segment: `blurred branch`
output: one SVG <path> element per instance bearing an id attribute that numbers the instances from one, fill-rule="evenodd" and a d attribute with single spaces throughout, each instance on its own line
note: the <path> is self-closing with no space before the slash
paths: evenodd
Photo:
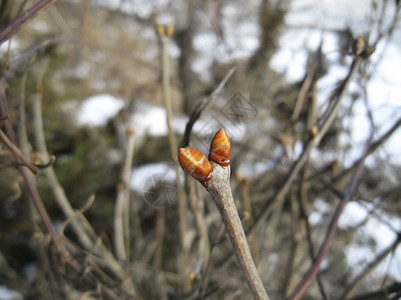
<path id="1" fill-rule="evenodd" d="M 186 217 L 187 207 L 187 201 L 180 179 L 180 172 L 177 160 L 177 143 L 171 123 L 172 115 L 172 108 L 170 88 L 170 61 L 167 46 L 174 32 L 174 27 L 171 23 L 165 26 L 161 24 L 156 24 L 156 30 L 160 38 L 162 57 L 162 71 L 163 103 L 166 110 L 166 122 L 168 133 L 168 138 L 170 149 L 170 156 L 175 162 L 174 167 L 177 185 L 178 203 L 178 219 L 180 231 L 180 239 L 181 253 L 179 253 L 178 266 L 182 281 L 182 287 L 184 291 L 188 291 L 190 287 L 186 278 L 186 277 L 189 272 L 189 255 L 190 243 L 187 242 L 187 221 Z M 157 215 L 158 217 L 157 223 L 158 233 L 157 239 L 158 243 L 158 251 L 156 251 L 157 257 L 155 258 L 156 264 L 160 266 L 162 262 L 162 250 L 164 238 L 165 224 L 165 211 L 159 211 Z M 166 297 L 166 295 L 162 295 L 162 297 Z"/>
<path id="2" fill-rule="evenodd" d="M 301 232 L 302 227 L 298 225 L 300 220 L 299 215 L 298 209 L 296 202 L 295 195 L 291 195 L 290 204 L 290 214 L 291 212 L 290 219 L 290 238 L 288 250 L 289 254 L 286 262 L 284 268 L 285 272 L 285 276 L 281 284 L 281 288 L 282 292 L 281 292 L 283 299 L 287 295 L 292 283 L 295 272 L 294 271 L 295 269 L 296 259 L 300 252 L 300 243 L 302 231 Z"/>
<path id="3" fill-rule="evenodd" d="M 357 56 L 350 67 L 348 74 L 333 94 L 332 101 L 332 105 L 330 105 L 325 114 L 326 118 L 322 120 L 320 128 L 314 137 L 308 142 L 298 160 L 294 164 L 284 182 L 280 188 L 270 200 L 262 207 L 261 212 L 255 219 L 255 223 L 247 230 L 247 234 L 255 230 L 270 213 L 277 204 L 283 201 L 289 190 L 292 184 L 298 175 L 302 167 L 309 156 L 309 152 L 318 145 L 327 132 L 330 127 L 333 123 L 337 115 L 344 97 L 347 91 L 348 86 L 355 75 L 361 62 L 361 58 Z"/>
<path id="4" fill-rule="evenodd" d="M 14 35 L 15 33 L 21 29 L 23 25 L 29 21 L 34 18 L 50 6 L 54 4 L 58 0 L 41 0 L 29 9 L 20 15 L 16 18 L 8 25 L 0 31 L 0 45 L 2 44 Z"/>
<path id="5" fill-rule="evenodd" d="M 306 171 L 309 164 L 309 160 L 308 160 L 303 170 L 301 175 L 300 188 L 300 196 L 298 197 L 300 210 L 300 221 L 304 223 L 309 251 L 310 258 L 311 258 L 312 262 L 315 256 L 315 247 L 312 238 L 312 230 L 310 225 L 308 216 L 309 214 L 307 206 L 309 202 L 308 195 L 308 182 L 306 181 L 307 171 Z M 318 273 L 316 276 L 317 283 L 321 294 L 323 299 L 327 300 L 329 298 L 323 284 L 320 274 Z"/>
<path id="6" fill-rule="evenodd" d="M 376 266 L 386 258 L 388 254 L 395 251 L 401 242 L 401 234 L 399 233 L 395 241 L 389 247 L 385 249 L 380 253 L 377 256 L 373 261 L 369 263 L 361 273 L 345 287 L 345 289 L 340 298 L 341 299 L 345 299 L 353 294 L 353 291 L 357 288 L 360 283 L 367 275 L 373 271 Z"/>
<path id="7" fill-rule="evenodd" d="M 45 135 L 43 126 L 42 107 L 42 99 L 43 93 L 42 80 L 47 66 L 47 62 L 43 62 L 38 68 L 35 75 L 36 81 L 36 92 L 32 97 L 33 124 L 34 130 L 34 135 L 36 146 L 40 153 L 41 159 L 45 161 L 49 160 L 49 156 L 46 144 Z M 74 210 L 73 210 L 63 188 L 58 180 L 53 167 L 49 167 L 43 171 L 49 181 L 55 198 L 63 213 L 68 217 L 74 216 Z M 71 223 L 72 227 L 77 235 L 78 238 L 84 247 L 88 249 L 92 247 L 92 242 L 90 238 L 80 225 L 78 220 L 74 219 Z"/>
<path id="8" fill-rule="evenodd" d="M 344 209 L 346 205 L 352 198 L 356 189 L 363 170 L 365 160 L 368 154 L 366 150 L 359 163 L 357 168 L 348 184 L 343 197 L 337 207 L 333 215 L 328 229 L 323 242 L 312 264 L 307 272 L 297 286 L 288 299 L 292 300 L 296 300 L 300 298 L 303 294 L 320 268 L 320 266 L 328 251 L 328 250 L 336 231 L 339 218 Z"/>
<path id="9" fill-rule="evenodd" d="M 67 218 L 71 218 L 71 226 L 84 249 L 93 251 L 102 258 L 102 263 L 100 264 L 109 269 L 120 279 L 125 279 L 125 273 L 123 269 L 110 252 L 105 248 L 103 244 L 97 245 L 93 241 L 97 238 L 93 234 L 95 231 L 90 227 L 89 223 L 82 214 L 76 214 L 67 197 L 64 189 L 59 182 L 53 167 L 51 166 L 43 170 L 48 180 L 49 180 L 51 189 L 58 205 Z M 34 122 L 34 135 L 37 146 L 42 158 L 46 161 L 49 157 L 44 133 L 42 111 L 42 89 L 43 91 L 42 82 L 43 76 L 48 63 L 42 63 L 41 67 L 35 75 L 36 81 L 36 92 L 32 98 L 32 106 Z M 85 230 L 86 224 L 91 230 Z"/>
<path id="10" fill-rule="evenodd" d="M 401 118 L 395 122 L 391 128 L 380 137 L 375 140 L 369 147 L 367 151 L 369 155 L 376 151 L 376 150 L 386 142 L 401 125 Z M 342 179 L 346 177 L 358 166 L 359 162 L 359 160 L 355 161 L 353 165 L 347 169 L 346 169 L 339 174 L 334 178 L 333 178 L 332 182 L 335 183 Z"/>
<path id="11" fill-rule="evenodd" d="M 14 156 L 17 161 L 16 167 L 22 176 L 27 188 L 27 190 L 40 217 L 47 231 L 50 235 L 52 241 L 59 254 L 60 254 L 65 262 L 78 274 L 82 274 L 83 279 L 94 287 L 98 288 L 103 294 L 106 299 L 120 299 L 110 288 L 102 284 L 94 274 L 89 270 L 84 272 L 84 268 L 78 261 L 73 258 L 65 247 L 55 230 L 51 220 L 36 188 L 32 174 L 28 172 L 27 168 L 21 160 L 19 156 Z M 4 85 L 0 83 L 0 116 L 7 116 L 8 114 L 7 104 L 4 92 Z M 11 123 L 9 119 L 4 119 L 5 124 L 4 125 L 5 133 L 9 139 L 15 140 L 15 135 Z M 132 299 L 135 299 L 135 296 L 131 295 Z M 3 133 L 2 129 L 0 133 Z"/>
<path id="12" fill-rule="evenodd" d="M 202 275 L 203 275 L 201 279 L 201 284 L 199 293 L 200 297 L 204 296 L 205 294 L 206 287 L 209 280 L 210 275 L 210 271 L 212 263 L 212 255 L 213 251 L 222 239 L 222 237 L 224 234 L 224 226 L 222 223 L 220 227 L 217 231 L 214 238 L 213 242 L 211 246 L 210 253 L 208 260 L 205 265 Z"/>
<path id="13" fill-rule="evenodd" d="M 377 291 L 369 293 L 359 295 L 352 298 L 347 298 L 347 300 L 376 300 L 380 299 L 393 300 L 399 300 L 401 296 L 401 283 L 397 282 L 394 283 L 386 287 L 384 287 Z"/>
<path id="14" fill-rule="evenodd" d="M 126 146 L 124 150 L 125 154 L 123 165 L 121 172 L 121 184 L 118 185 L 117 192 L 117 197 L 114 216 L 114 234 L 116 254 L 119 261 L 124 262 L 128 260 L 130 247 L 129 238 L 129 221 L 130 184 L 131 170 L 134 150 L 135 134 L 134 130 L 129 126 L 125 131 L 125 136 L 127 140 Z"/>
<path id="15" fill-rule="evenodd" d="M 252 224 L 254 220 L 253 215 L 252 205 L 249 193 L 250 179 L 248 178 L 242 178 L 237 172 L 236 176 L 240 184 L 241 193 L 243 205 L 244 213 L 244 217 L 243 221 L 244 227 Z M 259 271 L 259 259 L 258 244 L 257 237 L 254 233 L 247 236 L 249 243 L 252 256 L 258 271 Z"/>
<path id="16" fill-rule="evenodd" d="M 195 222 L 197 230 L 200 236 L 199 247 L 199 258 L 201 261 L 201 265 L 204 266 L 209 259 L 210 253 L 210 247 L 208 231 L 208 225 L 206 222 L 204 214 L 204 203 L 202 198 L 197 197 L 197 193 L 196 189 L 197 189 L 195 180 L 188 180 L 189 192 L 189 202 L 195 218 Z"/>
<path id="17" fill-rule="evenodd" d="M 17 164 L 25 166 L 33 173 L 36 174 L 38 170 L 36 166 L 27 159 L 24 156 L 17 146 L 12 142 L 10 140 L 6 134 L 4 133 L 2 129 L 0 129 L 0 139 L 10 150 L 17 159 Z"/>
<path id="18" fill-rule="evenodd" d="M 48 37 L 36 43 L 18 55 L 16 59 L 9 63 L 8 68 L 4 70 L 1 75 L 1 81 L 6 85 L 9 81 L 13 79 L 16 73 L 22 69 L 25 73 L 32 62 L 35 55 L 44 51 L 49 47 L 56 44 L 63 43 L 69 43 L 77 41 L 73 36 L 69 35 L 59 35 L 54 37 Z"/>
<path id="19" fill-rule="evenodd" d="M 187 291 L 189 288 L 185 279 L 187 273 L 189 273 L 189 251 L 190 245 L 186 243 L 187 227 L 186 215 L 187 207 L 187 202 L 180 179 L 180 174 L 176 153 L 178 147 L 172 126 L 171 120 L 172 116 L 172 109 L 170 85 L 170 64 L 167 46 L 174 32 L 174 26 L 171 24 L 165 26 L 157 23 L 156 28 L 161 43 L 162 67 L 162 74 L 163 102 L 166 112 L 166 123 L 168 131 L 169 148 L 171 157 L 175 162 L 174 166 L 176 179 L 178 199 L 178 209 L 180 233 L 181 255 L 177 256 L 180 273 L 182 277 L 182 282 L 183 290 Z M 161 263 L 162 255 L 161 251 L 164 238 L 165 222 L 165 212 L 158 212 L 158 245 L 159 251 L 155 252 L 160 256 L 155 259 Z"/>
<path id="20" fill-rule="evenodd" d="M 198 104 L 193 110 L 189 119 L 187 123 L 184 136 L 184 140 L 181 146 L 183 148 L 188 146 L 190 142 L 190 137 L 193 126 L 197 120 L 198 120 L 202 113 L 211 102 L 215 101 L 225 85 L 228 81 L 234 72 L 236 67 L 232 67 L 228 72 L 224 78 L 218 86 L 212 93 L 209 97 L 201 100 Z"/>

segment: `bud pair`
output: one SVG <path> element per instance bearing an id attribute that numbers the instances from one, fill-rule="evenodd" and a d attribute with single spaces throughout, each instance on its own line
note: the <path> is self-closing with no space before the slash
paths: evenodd
<path id="1" fill-rule="evenodd" d="M 213 177 L 213 167 L 211 163 L 202 152 L 196 149 L 189 147 L 184 148 L 180 148 L 178 154 L 178 160 L 182 168 L 193 177 L 199 181 L 210 181 Z M 224 167 L 228 166 L 230 162 L 230 149 L 231 143 L 226 131 L 222 128 L 216 133 L 211 142 L 209 154 L 209 159 L 214 162 Z"/>

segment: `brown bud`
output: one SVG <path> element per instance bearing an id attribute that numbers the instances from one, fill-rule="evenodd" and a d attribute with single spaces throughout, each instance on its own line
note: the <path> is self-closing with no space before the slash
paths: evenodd
<path id="1" fill-rule="evenodd" d="M 214 162 L 224 167 L 228 166 L 230 162 L 230 158 L 231 150 L 230 151 L 231 144 L 230 140 L 225 130 L 222 128 L 216 133 L 211 142 L 209 155 L 209 159 Z"/>
<path id="2" fill-rule="evenodd" d="M 210 161 L 206 157 L 203 153 L 196 149 L 189 147 L 184 148 L 180 148 L 178 154 L 178 160 L 182 169 L 186 171 L 191 176 L 199 181 L 208 181 L 212 179 L 213 175 L 213 167 Z"/>

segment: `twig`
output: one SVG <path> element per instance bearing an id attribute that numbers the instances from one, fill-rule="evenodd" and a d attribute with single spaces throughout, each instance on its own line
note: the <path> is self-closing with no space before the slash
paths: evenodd
<path id="1" fill-rule="evenodd" d="M 196 226 L 200 236 L 199 247 L 199 257 L 204 265 L 209 259 L 210 255 L 210 247 L 208 231 L 208 226 L 205 219 L 204 212 L 204 203 L 196 194 L 196 190 L 197 188 L 196 183 L 193 179 L 188 182 L 189 194 L 189 203 L 194 215 L 195 221 Z"/>
<path id="2" fill-rule="evenodd" d="M 116 203 L 114 217 L 114 233 L 116 253 L 117 258 L 121 261 L 127 261 L 129 254 L 129 242 L 126 236 L 129 236 L 129 226 L 125 226 L 125 225 L 129 218 L 129 215 L 125 215 L 129 212 L 129 207 L 130 191 L 129 186 L 130 182 L 131 170 L 134 148 L 135 134 L 133 128 L 127 128 L 125 133 L 127 141 L 125 151 L 125 156 L 123 165 L 121 175 L 122 184 L 120 184 L 118 190 Z"/>
<path id="3" fill-rule="evenodd" d="M 16 18 L 8 25 L 3 29 L 0 32 L 0 45 L 4 43 L 6 41 L 18 31 L 20 30 L 23 25 L 38 15 L 48 7 L 55 3 L 58 0 L 41 0 L 25 12 Z"/>
<path id="4" fill-rule="evenodd" d="M 316 136 L 308 142 L 299 158 L 292 167 L 284 183 L 274 196 L 263 206 L 259 215 L 255 217 L 255 222 L 247 231 L 248 234 L 257 228 L 262 222 L 271 212 L 278 203 L 283 201 L 291 186 L 309 156 L 310 151 L 318 145 L 327 132 L 330 127 L 333 123 L 337 115 L 348 86 L 352 79 L 356 73 L 361 62 L 361 58 L 357 57 L 352 64 L 348 74 L 334 94 L 334 102 L 330 109 L 330 111 L 326 113 L 327 117 L 324 120 Z"/>
<path id="5" fill-rule="evenodd" d="M 38 170 L 37 167 L 33 164 L 27 159 L 24 156 L 16 145 L 11 141 L 10 140 L 6 134 L 0 128 L 0 139 L 10 150 L 16 158 L 18 158 L 19 163 L 18 164 L 26 166 L 32 173 L 36 174 Z"/>
<path id="6" fill-rule="evenodd" d="M 43 126 L 42 107 L 42 97 L 43 95 L 41 91 L 42 81 L 47 66 L 47 62 L 42 62 L 40 69 L 36 71 L 35 77 L 36 79 L 37 92 L 32 97 L 32 101 L 33 121 L 35 144 L 43 160 L 48 161 L 49 159 L 48 150 L 46 144 L 45 135 Z M 63 212 L 68 218 L 73 217 L 75 213 L 73 208 L 72 208 L 63 188 L 59 182 L 52 166 L 43 170 L 49 182 L 56 201 Z M 87 249 L 91 248 L 93 243 L 90 238 L 80 225 L 78 219 L 73 219 L 71 223 L 73 229 L 82 245 Z"/>
<path id="7" fill-rule="evenodd" d="M 89 224 L 82 214 L 77 215 L 80 218 L 74 218 L 75 214 L 76 214 L 68 199 L 64 189 L 59 182 L 53 167 L 49 166 L 48 168 L 44 169 L 44 173 L 49 181 L 55 200 L 67 218 L 71 218 L 71 226 L 80 242 L 86 250 L 94 248 L 95 244 L 93 240 L 95 237 L 91 236 L 87 232 L 93 233 L 94 229 L 85 230 L 85 226 Z M 38 92 L 32 96 L 32 107 L 34 119 L 34 125 L 35 141 L 43 159 L 49 160 L 48 150 L 47 149 L 43 125 L 42 110 L 42 93 L 40 93 L 41 88 L 37 88 Z M 101 261 L 102 261 L 101 265 L 107 268 L 115 274 L 118 279 L 125 279 L 125 273 L 121 265 L 116 260 L 110 251 L 101 244 L 95 248 L 96 255 L 102 258 Z M 38 87 L 41 86 L 42 75 L 45 73 L 43 68 L 40 73 L 36 75 L 37 82 L 36 83 Z M 134 287 L 130 287 L 132 291 Z"/>
<path id="8" fill-rule="evenodd" d="M 187 123 L 184 136 L 184 140 L 181 146 L 182 147 L 186 147 L 189 145 L 190 137 L 193 126 L 195 123 L 199 118 L 204 110 L 211 102 L 216 100 L 217 97 L 227 82 L 231 77 L 235 70 L 235 66 L 228 71 L 228 72 L 224 78 L 218 86 L 208 98 L 204 99 L 198 103 L 198 104 L 193 110 L 191 114 L 190 118 Z"/>
<path id="9" fill-rule="evenodd" d="M 390 253 L 396 250 L 396 249 L 401 242 L 401 235 L 399 234 L 396 240 L 387 248 L 377 255 L 376 259 L 369 263 L 361 273 L 345 287 L 345 289 L 340 298 L 341 299 L 345 299 L 349 296 L 352 296 L 352 293 L 363 279 Z"/>
<path id="10" fill-rule="evenodd" d="M 239 173 L 237 176 L 238 180 L 240 183 L 241 193 L 244 211 L 245 216 L 243 221 L 245 226 L 249 226 L 248 225 L 253 223 L 254 219 L 253 218 L 253 213 L 252 209 L 251 200 L 249 196 L 249 192 L 250 180 L 249 178 L 240 178 L 240 177 Z M 253 259 L 258 270 L 259 270 L 259 255 L 258 251 L 257 238 L 255 234 L 251 234 L 247 236 L 247 238 L 249 242 L 252 255 Z"/>
<path id="11" fill-rule="evenodd" d="M 395 122 L 391 128 L 375 141 L 370 145 L 367 151 L 369 155 L 370 154 L 374 152 L 388 140 L 393 134 L 393 133 L 401 127 L 401 118 Z M 347 169 L 346 169 L 335 177 L 333 178 L 332 182 L 335 183 L 347 176 L 358 166 L 359 162 L 360 161 L 355 161 L 355 162 L 352 166 Z M 312 178 L 308 178 L 308 180 L 310 179 Z"/>
<path id="12" fill-rule="evenodd" d="M 309 285 L 312 279 L 317 273 L 323 260 L 327 253 L 332 240 L 336 231 L 339 218 L 344 209 L 346 205 L 352 197 L 362 174 L 362 171 L 364 166 L 364 162 L 367 156 L 366 150 L 360 161 L 358 166 L 353 175 L 344 193 L 344 197 L 342 198 L 335 211 L 332 217 L 327 233 L 323 242 L 312 264 L 306 274 L 298 284 L 288 299 L 292 300 L 296 300 L 300 298 Z"/>
<path id="13" fill-rule="evenodd" d="M 201 283 L 199 292 L 199 296 L 201 297 L 205 295 L 206 287 L 208 283 L 209 279 L 211 266 L 212 262 L 212 255 L 213 251 L 222 238 L 222 236 L 224 233 L 224 227 L 222 223 L 219 229 L 215 235 L 215 237 L 210 250 L 210 254 L 208 259 L 205 265 L 201 280 Z"/>
<path id="14" fill-rule="evenodd" d="M 307 203 L 309 203 L 308 194 L 308 183 L 306 182 L 307 168 L 309 164 L 309 159 L 302 172 L 301 176 L 300 187 L 300 192 L 299 190 L 300 195 L 298 199 L 300 210 L 300 221 L 305 223 L 303 225 L 305 228 L 308 246 L 309 254 L 312 260 L 314 259 L 315 255 L 315 247 L 312 238 L 312 230 L 308 218 L 308 214 Z M 328 300 L 329 298 L 325 289 L 320 275 L 317 273 L 316 278 L 319 289 L 323 299 Z"/>
<path id="15" fill-rule="evenodd" d="M 253 295 L 254 299 L 269 299 L 258 273 L 250 252 L 246 237 L 232 196 L 230 184 L 230 166 L 222 167 L 212 161 L 213 169 L 213 178 L 209 181 L 201 182 L 209 193 L 210 193 L 219 211 L 224 224 L 233 246 L 235 254 L 251 291 Z"/>
<path id="16" fill-rule="evenodd" d="M 18 156 L 14 156 L 18 163 L 17 168 L 24 180 L 28 192 L 39 215 L 57 250 L 69 266 L 78 274 L 82 274 L 83 278 L 93 286 L 99 287 L 106 299 L 119 299 L 112 290 L 100 283 L 94 274 L 90 272 L 84 272 L 84 269 L 81 264 L 72 257 L 56 233 L 50 218 L 44 205 L 36 188 L 32 174 L 28 172 L 28 170 Z M 8 115 L 8 110 L 4 90 L 4 85 L 0 81 L 0 115 Z M 5 133 L 10 140 L 15 140 L 15 135 L 9 119 L 6 119 L 4 125 Z"/>
<path id="17" fill-rule="evenodd" d="M 163 102 L 166 112 L 166 123 L 168 131 L 168 135 L 170 154 L 175 163 L 174 165 L 176 178 L 178 201 L 178 210 L 179 220 L 180 236 L 181 250 L 182 252 L 179 258 L 179 264 L 180 272 L 182 276 L 184 291 L 188 290 L 190 288 L 186 284 L 185 276 L 187 272 L 189 264 L 188 265 L 189 257 L 189 245 L 185 242 L 187 230 L 186 216 L 187 204 L 182 185 L 180 181 L 180 173 L 176 156 L 177 142 L 171 124 L 172 112 L 172 108 L 170 90 L 170 63 L 167 48 L 168 43 L 173 33 L 174 29 L 172 24 L 165 26 L 157 24 L 156 29 L 159 35 L 161 43 L 162 61 L 162 76 L 163 98 Z M 165 220 L 164 213 L 159 212 L 159 220 Z M 161 244 L 163 241 L 163 231 L 158 240 Z M 165 225 L 159 224 L 159 231 L 165 228 Z M 158 248 L 162 248 L 160 244 Z M 161 255 L 161 251 L 157 252 Z M 161 256 L 157 260 L 161 260 Z"/>
<path id="18" fill-rule="evenodd" d="M 347 298 L 347 300 L 375 300 L 379 299 L 394 300 L 399 300 L 401 296 L 401 283 L 397 282 L 395 282 L 390 285 L 385 287 L 380 287 L 379 290 L 372 292 L 359 295 L 352 298 Z"/>

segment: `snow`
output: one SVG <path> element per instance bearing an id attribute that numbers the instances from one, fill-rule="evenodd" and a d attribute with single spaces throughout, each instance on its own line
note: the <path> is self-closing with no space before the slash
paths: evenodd
<path id="1" fill-rule="evenodd" d="M 323 30 L 330 29 L 342 30 L 348 27 L 356 34 L 365 34 L 369 29 L 368 22 L 372 13 L 370 3 L 363 0 L 359 0 L 350 2 L 345 0 L 337 1 L 335 6 L 331 1 L 302 0 L 304 1 L 293 1 L 291 11 L 286 17 L 287 28 L 279 39 L 280 50 L 272 57 L 271 64 L 272 68 L 284 74 L 289 82 L 299 81 L 303 78 L 307 59 L 307 51 L 316 51 L 321 39 L 323 43 L 323 52 L 329 60 L 335 59 L 339 52 L 335 34 Z M 401 68 L 401 41 L 394 38 L 393 42 L 378 43 L 376 51 L 371 58 L 373 66 L 377 63 L 376 69 L 372 71 L 373 76 L 367 85 L 367 95 L 368 105 L 373 113 L 376 138 L 385 132 L 397 119 L 401 118 L 400 100 L 401 88 L 401 78 L 398 73 Z M 369 136 L 370 125 L 367 119 L 366 109 L 360 100 L 354 107 L 354 115 L 349 126 L 352 130 L 351 140 L 362 149 Z M 318 104 L 326 101 L 338 81 L 343 78 L 348 70 L 348 66 L 342 66 L 330 63 L 327 75 L 320 79 L 318 83 Z M 386 144 L 383 150 L 378 150 L 391 157 L 391 162 L 401 164 L 401 156 L 398 151 L 401 147 L 401 132 L 399 129 Z M 360 151 L 353 151 L 344 162 L 345 166 L 350 165 L 360 155 Z M 349 137 L 345 137 L 344 141 L 349 142 Z M 395 31 L 395 37 L 400 34 Z"/>
<path id="2" fill-rule="evenodd" d="M 134 168 L 131 175 L 131 183 L 130 185 L 133 190 L 139 193 L 143 193 L 146 181 L 154 175 L 163 173 L 170 177 L 174 180 L 175 178 L 175 173 L 173 167 L 173 162 L 169 164 L 165 162 L 159 163 L 152 163 L 137 167 Z"/>
<path id="3" fill-rule="evenodd" d="M 0 285 L 0 300 L 18 300 L 23 299 L 22 295 L 19 293 L 15 291 L 9 289 L 3 285 Z"/>
<path id="4" fill-rule="evenodd" d="M 345 251 L 348 264 L 355 274 L 358 274 L 368 263 L 372 262 L 379 253 L 393 244 L 397 237 L 394 229 L 401 228 L 401 220 L 375 208 L 373 204 L 362 204 L 356 201 L 352 201 L 347 204 L 338 222 L 338 227 L 343 230 L 357 230 L 354 240 L 346 246 Z M 389 274 L 397 280 L 401 280 L 401 270 L 396 266 L 401 266 L 401 250 L 399 246 L 393 254 L 388 255 L 384 261 L 379 264 L 375 271 L 379 275 Z M 319 227 L 323 223 L 325 218 L 332 215 L 332 209 L 323 199 L 319 199 L 314 202 L 314 209 L 310 214 L 308 220 L 311 225 Z"/>
<path id="5" fill-rule="evenodd" d="M 92 96 L 85 100 L 80 108 L 77 117 L 77 122 L 83 125 L 87 125 L 98 126 L 105 125 L 109 119 L 115 115 L 124 105 L 124 101 L 107 94 L 101 94 Z"/>
<path id="6" fill-rule="evenodd" d="M 356 0 L 352 1 L 344 0 L 337 0 L 334 2 L 330 0 L 299 0 L 295 1 L 291 1 L 290 13 L 286 14 L 286 21 L 289 26 L 308 26 L 322 28 L 333 29 L 349 27 L 357 30 L 364 34 L 368 25 L 369 17 L 371 12 L 370 1 L 362 0 Z"/>
<path id="7" fill-rule="evenodd" d="M 347 204 L 339 220 L 338 227 L 347 230 L 357 228 L 356 240 L 345 248 L 346 256 L 349 265 L 353 270 L 356 275 L 367 264 L 374 260 L 377 255 L 385 249 L 392 245 L 397 238 L 396 229 L 401 228 L 401 219 L 389 215 L 385 212 L 381 211 L 372 204 L 368 205 L 366 204 L 362 205 L 356 201 L 352 201 Z M 401 271 L 396 267 L 401 265 L 401 252 L 399 246 L 393 255 L 390 254 L 384 261 L 380 263 L 378 267 L 375 271 L 379 274 L 388 274 L 392 276 L 397 280 L 401 280 Z M 371 241 L 374 241 L 375 246 L 371 247 Z M 380 218 L 371 214 L 376 213 Z M 392 261 L 389 263 L 390 257 Z"/>

